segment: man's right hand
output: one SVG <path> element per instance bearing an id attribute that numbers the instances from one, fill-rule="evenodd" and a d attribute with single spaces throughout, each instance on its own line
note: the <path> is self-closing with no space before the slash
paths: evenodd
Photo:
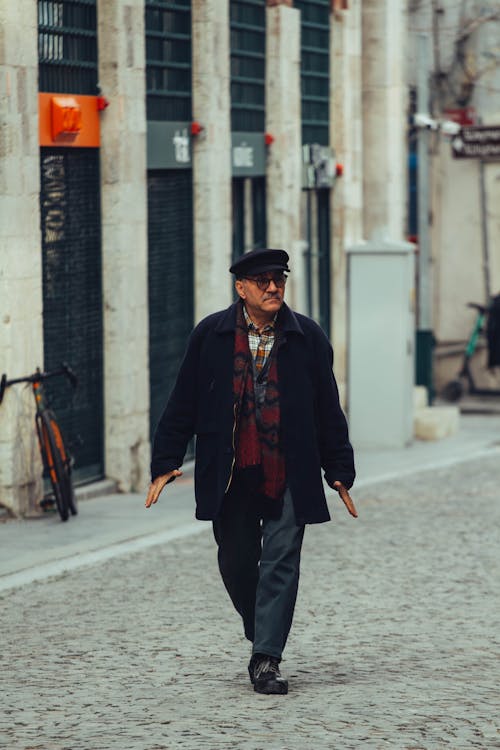
<path id="1" fill-rule="evenodd" d="M 340 497 L 344 503 L 348 511 L 353 517 L 357 518 L 358 514 L 351 497 L 346 487 L 339 481 L 334 481 L 333 488 L 338 492 Z"/>
<path id="2" fill-rule="evenodd" d="M 156 503 L 163 488 L 171 479 L 182 475 L 181 471 L 175 468 L 174 470 L 164 475 L 159 476 L 151 483 L 145 503 L 145 507 L 147 508 Z"/>

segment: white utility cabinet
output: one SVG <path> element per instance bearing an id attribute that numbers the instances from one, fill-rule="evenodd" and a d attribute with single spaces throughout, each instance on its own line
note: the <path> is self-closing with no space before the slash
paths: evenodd
<path id="1" fill-rule="evenodd" d="M 372 448 L 377 449 L 402 447 L 411 443 L 413 435 L 414 338 L 415 334 L 414 312 L 415 302 L 414 244 L 405 242 L 377 241 L 373 240 L 348 248 L 348 362 L 347 385 L 348 412 L 350 433 L 354 448 Z"/>

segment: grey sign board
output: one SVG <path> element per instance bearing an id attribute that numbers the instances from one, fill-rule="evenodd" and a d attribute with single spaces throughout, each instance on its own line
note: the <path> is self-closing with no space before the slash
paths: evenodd
<path id="1" fill-rule="evenodd" d="M 263 133 L 245 132 L 232 132 L 232 175 L 241 177 L 248 176 L 264 176 L 266 172 L 266 147 Z"/>
<path id="2" fill-rule="evenodd" d="M 458 159 L 468 159 L 472 158 L 483 159 L 500 160 L 500 125 L 492 125 L 490 126 L 483 126 L 463 127 L 458 134 L 452 141 L 452 148 L 453 156 Z"/>
<path id="3" fill-rule="evenodd" d="M 336 172 L 335 153 L 333 149 L 328 146 L 323 146 L 319 144 L 303 144 L 302 151 L 303 172 L 302 179 L 302 187 L 306 189 L 319 189 L 332 188 L 335 182 Z"/>
<path id="4" fill-rule="evenodd" d="M 190 130 L 191 122 L 176 122 L 148 121 L 147 126 L 147 169 L 192 169 L 192 139 Z"/>
<path id="5" fill-rule="evenodd" d="M 191 122 L 176 122 L 148 121 L 147 128 L 147 163 L 148 169 L 192 169 L 192 138 L 190 128 Z M 240 132 L 232 134 L 231 162 L 233 176 L 264 176 L 266 171 L 266 149 L 263 133 L 255 133 Z"/>

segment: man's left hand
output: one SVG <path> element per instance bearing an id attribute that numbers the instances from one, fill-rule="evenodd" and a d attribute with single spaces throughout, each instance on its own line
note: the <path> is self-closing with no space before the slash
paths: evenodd
<path id="1" fill-rule="evenodd" d="M 352 499 L 346 487 L 339 481 L 334 481 L 333 488 L 338 492 L 348 511 L 353 517 L 357 518 L 358 514 L 355 507 Z"/>

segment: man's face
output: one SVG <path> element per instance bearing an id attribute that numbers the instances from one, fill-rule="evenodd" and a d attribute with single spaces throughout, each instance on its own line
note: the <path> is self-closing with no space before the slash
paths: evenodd
<path id="1" fill-rule="evenodd" d="M 236 289 L 240 297 L 244 300 L 248 313 L 258 318 L 272 319 L 282 306 L 284 299 L 286 277 L 284 273 L 280 271 L 269 271 L 254 276 L 250 276 L 235 282 Z"/>

